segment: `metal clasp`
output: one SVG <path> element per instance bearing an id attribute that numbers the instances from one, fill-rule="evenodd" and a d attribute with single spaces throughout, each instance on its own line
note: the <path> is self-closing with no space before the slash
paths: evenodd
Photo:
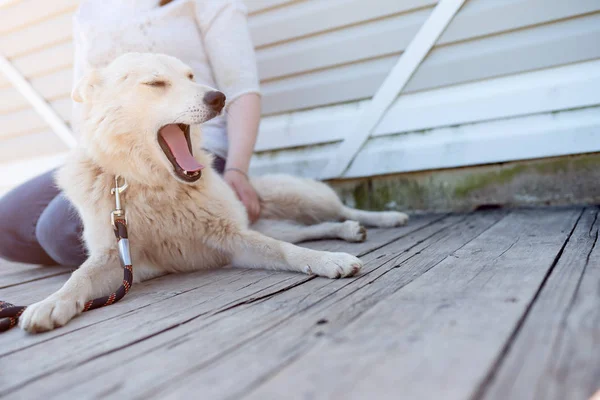
<path id="1" fill-rule="evenodd" d="M 119 181 L 121 177 L 117 175 L 114 179 L 115 181 L 115 186 L 111 190 L 111 194 L 115 196 L 115 209 L 111 213 L 111 222 L 114 229 L 117 229 L 114 221 L 118 218 L 123 219 L 126 221 L 125 210 L 122 208 L 120 195 L 128 188 L 128 184 L 124 178 L 122 178 L 123 183 L 122 185 L 119 185 Z"/>

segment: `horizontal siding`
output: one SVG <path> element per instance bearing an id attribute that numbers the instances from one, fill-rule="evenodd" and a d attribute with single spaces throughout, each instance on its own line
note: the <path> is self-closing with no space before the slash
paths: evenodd
<path id="1" fill-rule="evenodd" d="M 0 149 L 0 160 L 2 160 L 0 166 L 4 163 L 27 159 L 34 159 L 38 157 L 52 155 L 57 153 L 66 151 L 67 147 L 57 136 L 47 129 L 42 131 L 2 139 Z"/>
<path id="2" fill-rule="evenodd" d="M 402 95 L 393 104 L 375 129 L 373 136 L 380 136 L 430 130 L 435 128 L 471 124 L 476 122 L 593 106 L 600 103 L 600 59 L 588 62 L 513 75 L 499 78 Z M 341 141 L 355 125 L 366 102 L 353 103 L 264 118 L 261 123 L 261 132 L 256 146 L 257 151 L 270 153 L 288 147 L 302 147 Z"/>
<path id="3" fill-rule="evenodd" d="M 402 13 L 422 7 L 434 5 L 437 0 L 405 0 L 401 1 L 379 0 L 370 0 L 367 6 L 364 0 L 311 0 L 294 3 L 287 7 L 258 15 L 249 21 L 253 42 L 259 48 L 264 46 L 295 39 L 360 23 L 370 20 L 385 17 L 393 14 Z"/>
<path id="4" fill-rule="evenodd" d="M 35 52 L 11 59 L 14 66 L 26 77 L 31 80 L 61 70 L 71 70 L 73 63 L 73 44 L 70 40 L 56 45 L 47 47 Z M 11 84 L 3 75 L 0 75 L 0 90 L 10 88 Z"/>
<path id="5" fill-rule="evenodd" d="M 258 62 L 261 79 L 265 81 L 313 70 L 389 55 L 400 55 L 429 15 L 432 8 L 428 7 L 406 14 L 399 14 L 349 27 L 298 40 L 278 46 L 258 50 Z M 441 36 L 436 45 L 441 46 L 472 38 L 495 34 L 556 20 L 568 18 L 600 10 L 600 4 L 595 0 L 576 1 L 572 3 L 557 1 L 547 4 L 547 0 L 525 1 L 479 1 L 469 1 Z"/>
<path id="6" fill-rule="evenodd" d="M 288 5 L 295 2 L 304 0 L 246 0 L 245 3 L 247 7 L 249 14 L 252 15 L 269 10 L 274 8 L 283 6 Z"/>
<path id="7" fill-rule="evenodd" d="M 0 50 L 8 57 L 12 59 L 55 44 L 70 41 L 72 37 L 72 12 L 67 12 L 31 25 L 19 30 L 0 36 Z"/>
<path id="8" fill-rule="evenodd" d="M 412 92 L 542 68 L 592 59 L 600 56 L 600 12 L 579 17 L 510 31 L 500 35 L 485 36 L 436 47 L 422 64 L 406 87 L 405 92 Z M 263 83 L 262 88 L 264 94 L 263 109 L 266 114 L 280 113 L 289 111 L 370 98 L 381 84 L 397 60 L 398 55 L 389 55 L 382 57 L 326 69 Z"/>
<path id="9" fill-rule="evenodd" d="M 54 0 L 50 1 L 28 0 L 18 0 L 12 7 L 0 8 L 0 35 L 5 35 L 10 32 L 25 28 L 31 25 L 35 24 L 59 14 L 73 13 L 79 4 L 79 0 Z"/>
<path id="10" fill-rule="evenodd" d="M 246 0 L 251 34 L 255 43 L 263 92 L 264 117 L 257 147 L 259 165 L 267 158 L 285 158 L 288 151 L 273 152 L 292 147 L 319 145 L 305 152 L 307 159 L 317 158 L 309 153 L 324 154 L 348 133 L 353 126 L 352 117 L 359 114 L 364 101 L 372 96 L 437 2 L 433 0 L 369 0 Z M 561 110 L 576 104 L 593 105 L 595 99 L 584 81 L 578 81 L 569 73 L 560 73 L 554 89 L 568 94 L 549 100 L 541 94 L 543 90 L 523 84 L 532 91 L 496 93 L 477 98 L 488 82 L 498 92 L 495 79 L 526 77 L 546 88 L 546 74 L 569 65 L 578 66 L 600 57 L 600 2 L 593 0 L 469 0 L 440 38 L 434 49 L 409 82 L 403 96 L 399 98 L 377 129 L 376 136 L 385 137 L 427 129 L 442 129 L 451 124 L 474 123 Z M 75 0 L 22 0 L 0 8 L 0 51 L 8 56 L 65 121 L 70 119 L 70 95 L 73 59 L 71 15 L 79 2 Z M 31 159 L 63 152 L 65 148 L 19 93 L 11 87 L 4 77 L 0 76 L 0 176 L 3 162 L 12 165 L 22 159 Z M 511 105 L 510 95 L 529 96 L 531 102 L 520 108 Z M 451 102 L 448 93 L 458 93 L 464 101 Z M 478 110 L 477 117 L 468 111 L 468 106 Z M 469 88 L 475 93 L 470 99 L 465 88 Z M 443 109 L 452 109 L 454 113 L 444 113 Z"/>
<path id="11" fill-rule="evenodd" d="M 600 56 L 600 13 L 594 13 L 578 18 L 511 31 L 502 35 L 487 36 L 474 40 L 466 40 L 436 48 L 420 67 L 405 89 L 407 93 L 505 75 L 523 71 L 532 70 L 593 59 Z M 371 97 L 397 60 L 397 55 L 391 55 L 282 79 L 263 83 L 262 88 L 264 94 L 263 107 L 265 114 L 284 112 L 363 99 Z M 71 70 L 63 69 L 31 80 L 32 84 L 43 96 L 52 101 L 68 97 L 71 89 Z M 28 104 L 13 88 L 0 89 L 0 115 L 26 108 Z"/>
<path id="12" fill-rule="evenodd" d="M 10 114 L 0 115 L 0 126 L 3 128 L 0 131 L 0 139 L 24 134 L 42 131 L 48 131 L 48 125 L 35 110 L 31 108 L 27 108 Z M 65 120 L 69 120 L 71 115 L 72 102 L 70 98 L 64 98 L 56 101 L 50 102 L 51 107 Z"/>
<path id="13" fill-rule="evenodd" d="M 371 138 L 342 177 L 354 178 L 405 172 L 469 166 L 537 158 L 596 152 L 600 152 L 600 107 L 488 121 L 463 126 L 433 129 L 429 131 Z M 251 174 L 261 174 L 279 172 L 314 178 L 318 178 L 334 153 L 339 149 L 339 142 L 299 149 L 288 149 L 273 153 L 257 155 L 252 161 Z"/>

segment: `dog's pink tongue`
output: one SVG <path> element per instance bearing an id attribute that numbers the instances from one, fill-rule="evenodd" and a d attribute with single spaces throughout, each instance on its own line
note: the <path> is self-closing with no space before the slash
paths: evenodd
<path id="1" fill-rule="evenodd" d="M 184 170 L 188 172 L 197 172 L 203 169 L 205 167 L 198 163 L 189 150 L 187 141 L 184 133 L 178 125 L 171 124 L 162 128 L 160 132 L 161 135 L 165 141 L 179 166 Z"/>

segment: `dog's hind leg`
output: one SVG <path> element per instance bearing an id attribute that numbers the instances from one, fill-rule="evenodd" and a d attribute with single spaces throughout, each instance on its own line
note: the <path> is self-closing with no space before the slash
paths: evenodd
<path id="1" fill-rule="evenodd" d="M 344 206 L 341 211 L 344 219 L 357 221 L 367 226 L 382 228 L 387 228 L 401 226 L 406 224 L 409 218 L 407 214 L 401 212 L 391 211 L 384 211 L 380 212 L 359 210 Z"/>
<path id="2" fill-rule="evenodd" d="M 230 254 L 232 266 L 247 268 L 266 268 L 301 272 L 334 278 L 346 277 L 354 275 L 359 272 L 363 264 L 361 260 L 347 253 L 318 251 L 304 248 L 268 237 L 258 232 L 250 230 L 245 230 L 223 238 L 224 240 L 212 243 L 215 248 Z"/>
<path id="3" fill-rule="evenodd" d="M 74 317 L 82 312 L 87 301 L 102 295 L 106 295 L 117 289 L 123 277 L 123 273 L 116 252 L 108 254 L 89 257 L 78 269 L 74 271 L 69 279 L 62 288 L 45 299 L 28 307 L 19 319 L 19 326 L 28 332 L 38 332 L 47 331 L 62 326 Z"/>
<path id="4" fill-rule="evenodd" d="M 290 243 L 297 243 L 310 240 L 327 239 L 340 239 L 352 242 L 363 242 L 366 238 L 367 232 L 365 228 L 355 221 L 335 222 L 327 222 L 311 225 L 304 225 L 292 221 L 280 220 L 273 220 L 261 219 L 252 225 L 251 229 L 255 230 L 267 236 Z"/>

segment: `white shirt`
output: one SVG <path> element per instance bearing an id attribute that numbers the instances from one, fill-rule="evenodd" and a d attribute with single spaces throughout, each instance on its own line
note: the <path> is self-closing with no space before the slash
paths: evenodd
<path id="1" fill-rule="evenodd" d="M 75 53 L 74 84 L 78 81 L 88 67 L 103 67 L 120 55 L 129 52 L 150 52 L 167 54 L 179 58 L 194 70 L 196 82 L 220 89 L 225 94 L 229 104 L 238 97 L 247 93 L 260 93 L 255 56 L 246 21 L 246 9 L 240 0 L 175 0 L 163 7 L 159 7 L 160 0 L 83 0 L 74 17 L 74 37 Z M 226 121 L 222 116 L 203 124 L 204 148 L 226 158 L 228 145 L 226 131 Z M 75 119 L 80 109 L 76 104 L 74 110 Z"/>

